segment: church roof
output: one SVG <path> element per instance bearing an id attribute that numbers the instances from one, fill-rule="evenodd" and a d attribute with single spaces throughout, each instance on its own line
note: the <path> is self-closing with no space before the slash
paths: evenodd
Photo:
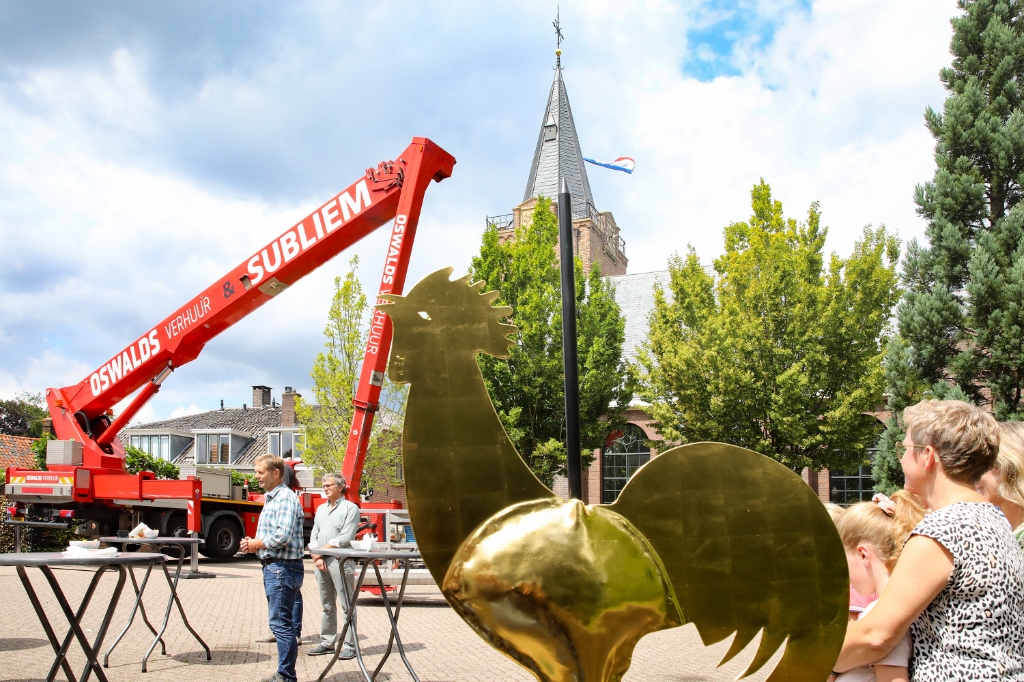
<path id="1" fill-rule="evenodd" d="M 557 199 L 559 178 L 565 177 L 573 200 L 573 217 L 589 215 L 594 203 L 561 71 L 560 64 L 556 70 L 545 111 L 523 202 L 541 196 Z"/>
<path id="2" fill-rule="evenodd" d="M 640 346 L 647 340 L 649 328 L 649 318 L 654 309 L 654 286 L 660 283 L 668 301 L 672 300 L 669 270 L 626 275 L 604 277 L 605 281 L 611 284 L 615 299 L 625 319 L 625 337 L 623 345 L 623 356 L 631 362 L 636 362 L 636 356 Z"/>

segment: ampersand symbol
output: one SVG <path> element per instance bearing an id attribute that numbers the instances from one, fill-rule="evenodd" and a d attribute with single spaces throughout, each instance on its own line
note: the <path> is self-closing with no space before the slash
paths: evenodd
<path id="1" fill-rule="evenodd" d="M 233 287 L 230 282 L 225 282 L 223 285 L 223 294 L 224 298 L 228 298 L 232 296 L 235 292 Z"/>

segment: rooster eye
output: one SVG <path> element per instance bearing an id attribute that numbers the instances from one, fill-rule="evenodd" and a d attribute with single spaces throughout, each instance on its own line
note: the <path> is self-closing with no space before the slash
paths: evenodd
<path id="1" fill-rule="evenodd" d="M 426 320 L 431 320 L 430 316 L 429 315 L 426 311 L 419 311 L 418 314 L 420 317 Z"/>

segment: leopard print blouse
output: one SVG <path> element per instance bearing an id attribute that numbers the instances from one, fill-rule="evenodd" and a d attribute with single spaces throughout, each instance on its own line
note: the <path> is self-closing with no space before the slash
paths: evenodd
<path id="1" fill-rule="evenodd" d="M 1024 682 L 1024 556 L 1003 517 L 995 506 L 984 503 L 954 503 L 927 515 L 912 533 L 933 538 L 949 550 L 953 557 L 953 569 L 947 585 L 912 624 L 913 652 L 911 663 L 911 680 L 918 682 L 992 680 Z"/>

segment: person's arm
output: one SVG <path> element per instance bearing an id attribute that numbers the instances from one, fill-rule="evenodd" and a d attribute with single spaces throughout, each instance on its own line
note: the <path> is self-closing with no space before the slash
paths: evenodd
<path id="1" fill-rule="evenodd" d="M 877 682 L 909 682 L 909 677 L 908 668 L 904 666 L 877 665 L 873 666 Z"/>
<path id="2" fill-rule="evenodd" d="M 347 510 L 345 518 L 342 524 L 338 535 L 329 542 L 335 546 L 340 548 L 350 546 L 351 542 L 355 537 L 359 523 L 360 513 L 358 508 L 354 505 L 350 505 Z"/>
<path id="3" fill-rule="evenodd" d="M 954 566 L 952 554 L 936 540 L 928 536 L 916 535 L 908 540 L 886 587 L 873 609 L 855 622 L 849 623 L 843 647 L 834 669 L 841 672 L 873 663 L 889 653 L 899 642 L 917 617 L 947 585 Z"/>
<path id="4" fill-rule="evenodd" d="M 309 541 L 309 548 L 320 547 L 319 537 L 321 521 L 324 516 L 321 512 L 323 505 L 316 510 L 314 517 L 314 522 Z"/>

